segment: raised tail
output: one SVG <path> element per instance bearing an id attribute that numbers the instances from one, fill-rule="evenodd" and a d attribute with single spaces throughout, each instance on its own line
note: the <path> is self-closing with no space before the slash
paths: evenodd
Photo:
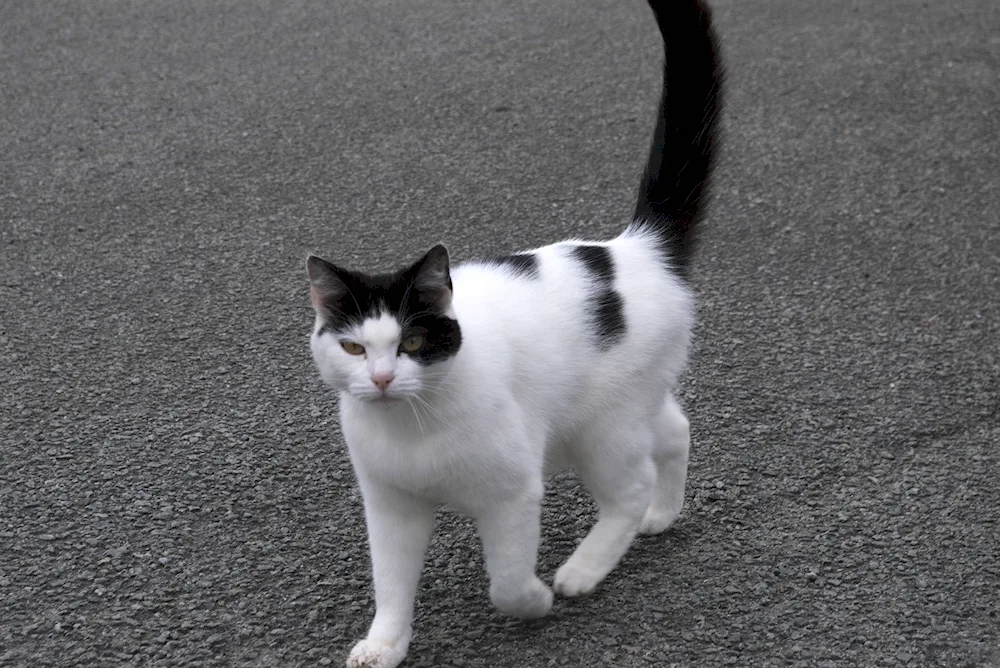
<path id="1" fill-rule="evenodd" d="M 634 226 L 655 230 L 672 265 L 684 276 L 695 245 L 696 231 L 708 193 L 709 181 L 715 160 L 719 117 L 721 109 L 723 73 L 709 7 L 700 0 L 650 0 L 664 43 L 665 57 L 663 90 L 655 133 L 640 187 L 634 217 Z"/>

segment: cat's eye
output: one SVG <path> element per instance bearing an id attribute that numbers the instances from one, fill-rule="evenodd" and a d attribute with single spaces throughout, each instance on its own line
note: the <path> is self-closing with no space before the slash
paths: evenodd
<path id="1" fill-rule="evenodd" d="M 424 343 L 424 337 L 421 335 L 413 335 L 406 338 L 401 342 L 400 349 L 407 353 L 414 353 L 422 347 Z"/>
<path id="2" fill-rule="evenodd" d="M 345 351 L 352 355 L 359 355 L 364 354 L 365 350 L 364 346 L 354 342 L 348 341 L 342 341 L 341 345 Z"/>

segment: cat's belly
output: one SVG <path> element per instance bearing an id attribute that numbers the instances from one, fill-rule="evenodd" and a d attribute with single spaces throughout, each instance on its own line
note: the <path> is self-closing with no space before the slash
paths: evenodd
<path id="1" fill-rule="evenodd" d="M 543 473 L 546 476 L 561 472 L 572 467 L 575 462 L 575 455 L 572 444 L 566 436 L 564 436 L 550 438 L 546 446 Z"/>

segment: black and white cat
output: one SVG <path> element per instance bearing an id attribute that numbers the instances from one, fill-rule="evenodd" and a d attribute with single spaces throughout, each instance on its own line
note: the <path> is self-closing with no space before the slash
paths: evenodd
<path id="1" fill-rule="evenodd" d="M 342 269 L 314 256 L 307 262 L 316 319 L 310 347 L 323 380 L 338 391 L 342 427 L 364 499 L 375 586 L 376 614 L 367 637 L 356 644 L 347 661 L 348 667 L 393 668 L 404 659 L 410 640 L 414 599 L 438 504 L 446 503 L 476 519 L 483 546 L 492 602 L 503 612 L 523 619 L 545 616 L 554 594 L 535 574 L 544 479 L 548 472 L 573 466 L 598 503 L 600 519 L 554 577 L 554 591 L 569 598 L 590 593 L 617 564 L 638 532 L 655 535 L 671 526 L 682 508 L 689 447 L 688 423 L 672 393 L 686 364 L 694 314 L 693 297 L 685 275 L 713 164 L 721 97 L 721 69 L 709 11 L 701 0 L 650 0 L 665 44 L 664 90 L 653 142 L 632 221 L 618 237 L 603 242 L 571 240 L 498 259 L 451 266 L 446 248 L 437 245 L 412 266 L 393 274 L 371 275 Z"/>

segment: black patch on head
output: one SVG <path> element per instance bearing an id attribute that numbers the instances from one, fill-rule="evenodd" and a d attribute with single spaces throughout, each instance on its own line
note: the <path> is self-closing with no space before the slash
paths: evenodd
<path id="1" fill-rule="evenodd" d="M 517 276 L 528 278 L 539 278 L 539 261 L 537 256 L 533 253 L 518 253 L 492 258 L 488 261 L 508 268 Z"/>
<path id="2" fill-rule="evenodd" d="M 598 339 L 600 348 L 608 349 L 624 336 L 626 329 L 622 297 L 613 287 L 614 275 L 614 265 L 610 250 L 606 246 L 592 245 L 581 245 L 572 247 L 571 255 L 582 263 L 594 281 L 594 291 L 587 304 Z"/>
<path id="3" fill-rule="evenodd" d="M 322 322 L 320 332 L 329 332 L 336 335 L 382 312 L 387 312 L 397 319 L 401 327 L 401 340 L 417 334 L 424 336 L 425 344 L 413 353 L 405 353 L 421 364 L 431 364 L 455 355 L 461 346 L 461 331 L 458 322 L 444 314 L 450 302 L 452 289 L 447 252 L 443 246 L 437 246 L 411 267 L 389 274 L 371 275 L 339 268 L 317 257 L 309 257 L 308 268 L 313 294 L 313 303 Z"/>

